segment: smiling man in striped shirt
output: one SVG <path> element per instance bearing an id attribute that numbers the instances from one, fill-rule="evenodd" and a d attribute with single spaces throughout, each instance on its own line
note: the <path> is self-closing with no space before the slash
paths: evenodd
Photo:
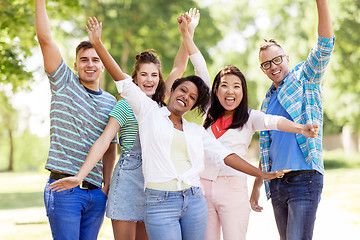
<path id="1" fill-rule="evenodd" d="M 50 191 L 49 184 L 59 179 L 76 174 L 82 165 L 92 145 L 103 131 L 109 119 L 108 115 L 116 103 L 116 99 L 110 94 L 99 88 L 99 78 L 104 70 L 104 66 L 90 42 L 86 41 L 80 43 L 76 50 L 76 60 L 74 68 L 78 75 L 74 74 L 64 62 L 57 46 L 51 37 L 49 20 L 46 11 L 45 0 L 36 0 L 35 24 L 37 37 L 42 51 L 44 62 L 44 67 L 49 79 L 51 92 L 50 126 L 50 149 L 45 168 L 50 171 L 50 176 L 44 191 L 44 201 L 52 233 L 54 239 L 96 239 L 103 220 L 109 186 L 116 155 L 116 147 L 117 139 L 115 138 L 103 157 L 79 186 L 62 192 Z"/>

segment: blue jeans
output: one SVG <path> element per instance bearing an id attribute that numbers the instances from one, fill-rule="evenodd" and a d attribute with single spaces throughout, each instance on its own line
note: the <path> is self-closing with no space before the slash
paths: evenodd
<path id="1" fill-rule="evenodd" d="M 205 238 L 207 222 L 207 208 L 206 201 L 203 195 L 201 187 L 193 187 L 180 191 L 162 191 L 150 189 L 145 190 L 146 199 L 145 216 L 145 223 L 148 236 L 150 240 L 204 240 Z"/>
<path id="2" fill-rule="evenodd" d="M 316 171 L 317 172 L 304 173 L 291 177 L 286 177 L 286 175 L 282 178 L 271 180 L 270 184 L 270 188 L 273 208 L 276 221 L 281 240 L 305 240 L 312 239 L 313 232 L 317 209 L 320 201 L 323 185 L 323 175 Z"/>
<path id="3" fill-rule="evenodd" d="M 107 196 L 103 193 L 101 189 L 85 190 L 81 189 L 78 187 L 59 192 L 53 192 L 49 190 L 49 184 L 57 180 L 49 179 L 45 187 L 44 194 L 44 201 L 47 214 L 49 221 L 53 239 L 58 239 L 77 240 L 81 239 L 85 240 L 96 240 L 99 231 L 103 221 Z"/>

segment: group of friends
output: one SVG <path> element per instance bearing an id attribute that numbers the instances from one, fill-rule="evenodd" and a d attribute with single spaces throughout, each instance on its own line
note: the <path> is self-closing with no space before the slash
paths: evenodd
<path id="1" fill-rule="evenodd" d="M 272 82 L 260 110 L 249 109 L 245 75 L 235 66 L 229 65 L 219 71 L 211 84 L 205 60 L 192 39 L 201 15 L 197 9 L 191 9 L 177 19 L 182 42 L 175 58 L 173 68 L 164 82 L 159 58 L 149 49 L 135 56 L 136 62 L 131 76 L 123 72 L 104 46 L 101 40 L 102 24 L 95 18 L 88 18 L 86 29 L 90 40 L 81 42 L 76 49 L 75 74 L 64 62 L 58 48 L 51 35 L 45 0 L 36 0 L 35 24 L 37 37 L 44 58 L 44 67 L 49 79 L 51 92 L 50 131 L 50 149 L 45 168 L 51 172 L 44 191 L 44 201 L 53 239 L 96 239 L 105 215 L 112 219 L 114 239 L 189 240 L 220 240 L 221 234 L 224 240 L 246 239 L 250 208 L 258 212 L 262 211 L 259 201 L 261 187 L 264 181 L 267 197 L 271 198 L 280 240 L 311 239 L 323 185 L 324 168 L 322 154 L 322 134 L 323 116 L 321 86 L 325 69 L 328 63 L 334 47 L 334 38 L 327 0 L 316 0 L 318 15 L 318 40 L 305 61 L 299 63 L 289 70 L 289 57 L 275 40 L 266 41 L 260 46 L 259 57 L 261 70 Z M 252 137 L 256 131 L 260 131 L 260 165 L 256 168 L 245 160 Z M 104 68 L 110 73 L 122 98 L 119 100 L 99 87 L 99 80 Z M 182 115 L 194 109 L 205 116 L 203 127 L 185 120 Z M 189 57 L 195 71 L 195 75 L 183 77 Z M 249 199 L 246 175 L 256 176 Z M 118 142 L 121 148 L 120 158 L 115 166 Z"/>

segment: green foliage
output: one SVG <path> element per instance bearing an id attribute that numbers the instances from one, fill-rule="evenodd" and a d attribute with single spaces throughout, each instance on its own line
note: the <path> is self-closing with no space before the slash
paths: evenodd
<path id="1" fill-rule="evenodd" d="M 326 113 L 324 113 L 324 120 L 323 129 L 324 135 L 330 134 L 328 135 L 334 134 L 338 134 L 342 132 L 342 126 L 337 124 L 332 120 L 328 117 Z"/>
<path id="2" fill-rule="evenodd" d="M 334 32 L 337 39 L 332 63 L 331 75 L 329 77 L 329 81 L 325 83 L 327 88 L 326 95 L 325 110 L 331 118 L 335 120 L 337 124 L 350 126 L 354 132 L 360 133 L 360 123 L 358 120 L 360 117 L 360 107 L 358 103 L 360 102 L 360 70 L 359 66 L 360 58 L 360 51 L 359 47 L 360 43 L 360 37 L 358 33 L 360 30 L 360 15 L 359 11 L 360 7 L 360 0 L 342 0 L 331 3 L 334 4 L 333 9 Z"/>
<path id="3" fill-rule="evenodd" d="M 21 0 L 2 0 L 0 4 L 0 8 L 2 12 L 0 23 L 0 83 L 10 83 L 13 89 L 11 90 L 15 91 L 20 87 L 25 85 L 32 77 L 31 73 L 27 72 L 25 68 L 24 61 L 31 54 L 30 50 L 34 46 L 35 42 L 34 35 L 35 37 L 34 26 L 33 7 L 31 7 L 31 1 Z"/>
<path id="4" fill-rule="evenodd" d="M 0 22 L 0 83 L 10 84 L 13 92 L 15 92 L 22 88 L 26 88 L 33 79 L 32 73 L 28 69 L 24 61 L 32 54 L 31 49 L 38 45 L 35 37 L 34 12 L 35 10 L 34 1 L 20 0 L 2 0 L 0 3 L 0 8 L 2 12 Z M 48 13 L 51 20 L 61 19 L 66 21 L 69 16 L 73 16 L 80 8 L 78 1 L 65 0 L 67 1 L 48 1 Z M 60 25 L 52 22 L 52 27 L 58 28 Z M 66 29 L 61 30 L 66 33 Z"/>
<path id="5" fill-rule="evenodd" d="M 316 19 L 317 17 L 315 1 L 310 1 L 302 0 L 298 1 L 282 0 L 276 0 L 272 1 L 270 6 L 268 1 L 264 0 L 256 1 L 232 1 L 224 6 L 220 4 L 211 6 L 212 12 L 217 23 L 224 34 L 234 33 L 239 40 L 231 42 L 233 46 L 224 46 L 218 45 L 213 54 L 214 64 L 218 70 L 214 70 L 213 65 L 210 72 L 214 74 L 225 65 L 231 64 L 239 67 L 247 78 L 248 86 L 249 106 L 253 108 L 258 109 L 267 90 L 272 82 L 264 75 L 259 66 L 258 51 L 263 39 L 276 39 L 290 55 L 291 63 L 293 65 L 306 58 L 311 48 L 316 42 Z"/>
<path id="6" fill-rule="evenodd" d="M 45 163 L 47 158 L 49 146 L 49 141 L 48 137 L 40 137 L 34 134 L 31 134 L 27 129 L 20 135 L 14 137 L 14 171 L 38 171 L 44 168 Z M 9 146 L 7 145 L 3 146 L 3 144 L 0 149 L 0 170 L 3 170 L 7 167 L 8 161 Z"/>
<path id="7" fill-rule="evenodd" d="M 15 109 L 12 106 L 8 97 L 5 92 L 0 90 L 0 127 L 1 129 L 13 131 L 16 127 L 17 117 L 17 113 Z M 0 134 L 2 134 L 1 131 Z"/>
<path id="8" fill-rule="evenodd" d="M 149 1 L 135 0 L 118 1 L 110 0 L 98 0 L 94 1 L 82 1 L 85 16 L 95 16 L 103 23 L 102 40 L 109 51 L 124 71 L 131 75 L 135 59 L 135 55 L 147 49 L 154 49 L 161 61 L 162 65 L 162 70 L 165 79 L 172 68 L 174 59 L 181 43 L 181 36 L 178 28 L 177 17 L 191 8 L 198 7 L 195 1 L 189 0 L 178 1 L 156 0 L 147 0 Z M 209 13 L 207 8 L 200 9 L 201 17 L 199 25 L 195 33 L 195 40 L 199 48 L 207 59 L 209 57 L 206 48 L 214 45 L 219 39 L 218 31 Z M 116 91 L 110 75 L 106 74 L 105 84 L 104 89 L 116 94 Z M 194 74 L 190 67 L 186 74 Z"/>

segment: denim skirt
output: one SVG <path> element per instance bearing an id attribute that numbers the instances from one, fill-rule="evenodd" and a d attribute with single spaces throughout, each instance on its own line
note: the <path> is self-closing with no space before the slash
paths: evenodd
<path id="1" fill-rule="evenodd" d="M 111 219 L 127 221 L 144 221 L 145 200 L 144 187 L 144 179 L 142 169 L 142 160 L 141 153 L 135 152 L 121 152 L 120 158 L 115 167 L 113 175 L 111 180 L 106 209 L 106 216 Z"/>

